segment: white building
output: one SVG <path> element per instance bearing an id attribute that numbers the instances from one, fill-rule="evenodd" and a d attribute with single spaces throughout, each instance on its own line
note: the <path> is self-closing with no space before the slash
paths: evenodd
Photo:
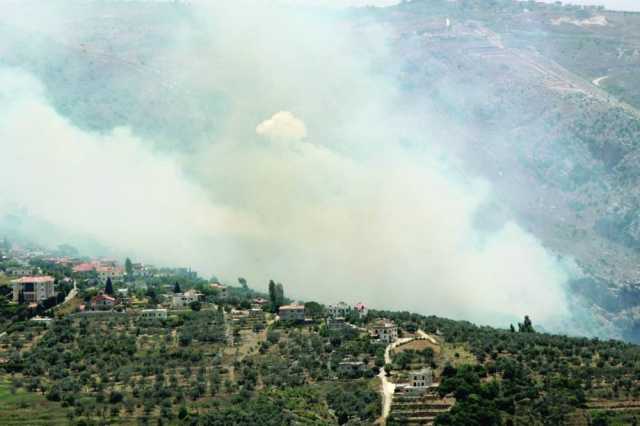
<path id="1" fill-rule="evenodd" d="M 367 366 L 364 362 L 357 360 L 352 359 L 348 358 L 338 364 L 338 372 L 342 374 L 360 374 L 366 371 Z"/>
<path id="2" fill-rule="evenodd" d="M 378 338 L 382 342 L 388 344 L 394 342 L 398 337 L 398 330 L 396 325 L 390 320 L 383 319 L 376 322 L 372 327 L 371 333 L 374 338 Z"/>
<path id="3" fill-rule="evenodd" d="M 194 290 L 189 290 L 183 293 L 176 293 L 172 295 L 171 306 L 177 309 L 189 307 L 190 304 L 194 302 L 199 301 L 202 296 L 202 294 Z"/>
<path id="4" fill-rule="evenodd" d="M 340 302 L 335 305 L 329 305 L 327 309 L 329 317 L 334 318 L 346 318 L 353 308 L 344 302 Z"/>
<path id="5" fill-rule="evenodd" d="M 418 389 L 423 389 L 432 386 L 433 382 L 433 373 L 431 368 L 426 367 L 422 369 L 417 371 L 412 371 L 410 374 L 411 387 Z"/>
<path id="6" fill-rule="evenodd" d="M 33 318 L 32 317 L 31 321 L 41 324 L 46 324 L 44 325 L 49 326 L 53 323 L 53 319 L 48 317 L 43 317 L 37 316 Z"/>
<path id="7" fill-rule="evenodd" d="M 102 265 L 95 268 L 96 272 L 101 282 L 106 282 L 109 278 L 113 281 L 121 281 L 124 276 L 124 269 L 119 266 L 112 266 L 110 265 L 106 266 Z"/>
<path id="8" fill-rule="evenodd" d="M 292 321 L 301 322 L 305 320 L 305 309 L 304 305 L 294 304 L 289 305 L 285 305 L 280 307 L 278 312 L 280 320 L 285 321 Z"/>
<path id="9" fill-rule="evenodd" d="M 20 298 L 20 293 L 22 292 L 24 296 L 24 301 L 28 303 L 38 303 L 55 295 L 54 286 L 54 278 L 49 276 L 26 276 L 12 281 L 13 291 L 13 301 L 18 302 Z"/>
<path id="10" fill-rule="evenodd" d="M 228 288 L 225 286 L 221 284 L 217 283 L 214 283 L 210 284 L 210 288 L 217 290 L 217 297 L 221 300 L 226 300 L 228 297 Z"/>
<path id="11" fill-rule="evenodd" d="M 265 314 L 263 310 L 258 308 L 251 308 L 249 311 L 249 318 L 254 319 L 252 320 L 263 321 L 265 318 Z"/>
<path id="12" fill-rule="evenodd" d="M 167 309 L 145 309 L 141 311 L 140 319 L 143 320 L 158 320 L 167 319 Z"/>
<path id="13" fill-rule="evenodd" d="M 17 277 L 28 276 L 32 274 L 35 268 L 27 265 L 23 265 L 25 266 L 14 266 L 6 268 L 6 275 L 12 277 Z"/>

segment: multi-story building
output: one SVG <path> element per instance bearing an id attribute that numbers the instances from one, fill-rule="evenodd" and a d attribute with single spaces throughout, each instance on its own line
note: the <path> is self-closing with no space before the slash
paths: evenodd
<path id="1" fill-rule="evenodd" d="M 49 276 L 26 276 L 12 281 L 13 291 L 13 300 L 17 303 L 20 299 L 20 293 L 23 293 L 24 301 L 28 303 L 38 303 L 55 295 L 54 284 L 54 278 Z"/>
<path id="2" fill-rule="evenodd" d="M 421 389 L 430 387 L 433 383 L 433 373 L 431 368 L 426 367 L 418 371 L 413 371 L 410 373 L 411 387 Z"/>
<path id="3" fill-rule="evenodd" d="M 329 305 L 327 310 L 329 317 L 334 318 L 346 318 L 351 311 L 352 310 L 351 306 L 344 302 L 340 302 L 335 305 Z"/>
<path id="4" fill-rule="evenodd" d="M 378 338 L 382 342 L 388 344 L 394 342 L 398 337 L 398 330 L 396 325 L 390 320 L 383 319 L 378 321 L 373 325 L 371 329 L 371 333 L 374 338 Z"/>
<path id="5" fill-rule="evenodd" d="M 106 282 L 109 278 L 113 281 L 119 281 L 123 279 L 124 275 L 124 269 L 119 266 L 114 266 L 109 265 L 105 266 L 100 266 L 96 267 L 96 271 L 101 282 Z"/>

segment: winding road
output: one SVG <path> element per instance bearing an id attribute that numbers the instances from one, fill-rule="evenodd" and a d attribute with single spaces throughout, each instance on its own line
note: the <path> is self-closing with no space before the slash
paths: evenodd
<path id="1" fill-rule="evenodd" d="M 386 424 L 386 420 L 390 414 L 393 396 L 395 392 L 396 384 L 390 381 L 384 367 L 382 367 L 378 375 L 381 381 L 381 389 L 383 398 L 382 403 L 382 413 L 380 421 L 380 424 Z M 391 364 L 392 360 L 389 352 L 398 346 L 420 338 L 429 340 L 432 344 L 438 344 L 438 342 L 431 336 L 426 333 L 422 330 L 417 330 L 416 334 L 420 337 L 408 337 L 397 340 L 386 347 L 384 356 L 385 364 Z"/>

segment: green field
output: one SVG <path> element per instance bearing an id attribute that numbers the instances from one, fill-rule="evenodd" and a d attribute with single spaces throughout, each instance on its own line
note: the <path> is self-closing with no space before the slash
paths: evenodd
<path id="1" fill-rule="evenodd" d="M 12 425 L 16 424 L 25 425 L 49 425 L 68 424 L 69 420 L 66 416 L 66 411 L 57 403 L 50 402 L 42 395 L 28 392 L 22 388 L 12 392 L 11 387 L 11 382 L 4 381 L 0 383 L 0 424 L 5 425 Z"/>

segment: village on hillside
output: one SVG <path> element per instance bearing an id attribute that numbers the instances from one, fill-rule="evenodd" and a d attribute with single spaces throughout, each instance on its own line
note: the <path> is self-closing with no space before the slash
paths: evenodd
<path id="1" fill-rule="evenodd" d="M 287 297 L 284 284 L 269 279 L 256 290 L 242 277 L 232 284 L 203 278 L 188 268 L 157 268 L 127 259 L 122 262 L 71 255 L 68 248 L 51 251 L 22 247 L 0 239 L 0 425 L 32 424 L 37 425 L 159 424 L 364 425 L 462 425 L 543 424 L 552 418 L 555 424 L 630 424 L 640 414 L 640 383 L 636 378 L 640 347 L 622 342 L 537 333 L 529 316 L 515 327 L 500 329 L 418 314 L 369 309 L 364 303 L 337 301 L 327 305 L 312 301 L 296 301 Z"/>
<path id="2" fill-rule="evenodd" d="M 205 339 L 217 343 L 224 353 L 234 351 L 235 364 L 257 349 L 260 354 L 274 341 L 284 342 L 282 331 L 326 338 L 329 345 L 351 340 L 367 342 L 368 350 L 329 351 L 323 374 L 332 380 L 363 381 L 369 390 L 372 380 L 378 383 L 373 389 L 377 408 L 368 414 L 372 420 L 383 423 L 390 419 L 418 424 L 432 424 L 437 415 L 449 410 L 455 401 L 437 394 L 438 377 L 445 365 L 440 363 L 440 337 L 428 335 L 415 327 L 403 327 L 371 310 L 363 303 L 349 304 L 341 301 L 327 306 L 311 301 L 305 303 L 292 301 L 285 296 L 283 285 L 270 280 L 266 292 L 254 291 L 242 277 L 235 285 L 222 284 L 216 279 L 205 280 L 188 268 L 159 268 L 127 259 L 122 263 L 112 260 L 72 256 L 11 245 L 5 238 L 0 250 L 0 325 L 0 367 L 14 372 L 19 359 L 49 332 L 61 327 L 88 326 L 99 330 L 107 324 L 124 332 L 128 329 L 149 330 L 168 329 L 178 348 L 190 345 L 194 337 L 175 333 L 185 321 L 200 321 L 201 316 L 211 320 L 209 334 Z M 43 383 L 56 380 L 37 378 L 40 390 L 50 402 L 60 399 Z"/>

